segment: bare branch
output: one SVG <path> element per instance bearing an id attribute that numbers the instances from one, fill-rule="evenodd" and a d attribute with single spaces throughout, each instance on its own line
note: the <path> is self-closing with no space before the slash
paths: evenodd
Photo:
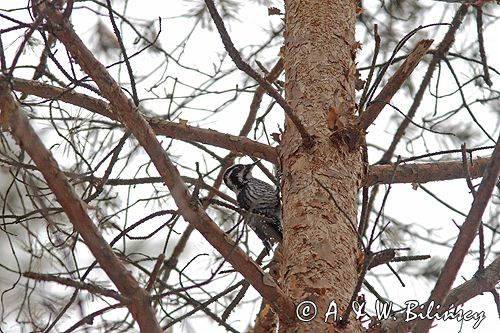
<path id="1" fill-rule="evenodd" d="M 484 173 L 483 178 L 476 195 L 469 213 L 460 229 L 460 232 L 451 252 L 442 270 L 438 280 L 427 302 L 427 306 L 432 300 L 437 304 L 442 304 L 452 285 L 472 242 L 476 236 L 479 225 L 485 209 L 491 197 L 492 192 L 498 180 L 500 172 L 500 141 L 496 141 L 498 142 L 493 152 L 492 156 Z M 418 322 L 413 332 L 418 333 L 428 332 L 432 324 L 432 320 L 424 320 Z"/>
<path id="2" fill-rule="evenodd" d="M 405 118 L 400 125 L 389 147 L 381 159 L 381 161 L 388 162 L 390 161 L 397 145 L 403 136 L 411 121 L 414 117 L 432 77 L 433 72 L 440 61 L 444 58 L 454 42 L 455 34 L 461 25 L 462 21 L 466 14 L 469 6 L 467 5 L 461 5 L 454 17 L 446 34 L 434 53 L 433 57 L 429 65 L 426 73 L 414 98 L 414 100 Z"/>
<path id="3" fill-rule="evenodd" d="M 150 292 L 154 285 L 154 283 L 158 275 L 160 269 L 162 265 L 165 258 L 165 256 L 163 253 L 158 256 L 158 257 L 152 272 L 150 276 L 149 280 L 146 286 L 146 291 Z"/>
<path id="4" fill-rule="evenodd" d="M 157 135 L 163 135 L 167 137 L 187 141 L 195 141 L 227 149 L 234 152 L 259 158 L 264 159 L 272 163 L 277 163 L 277 154 L 275 148 L 249 139 L 245 137 L 232 135 L 218 132 L 214 130 L 201 128 L 178 123 L 174 123 L 163 119 L 149 118 L 148 121 Z M 90 111 L 112 119 L 118 121 L 111 105 L 102 99 L 94 98 L 84 94 L 42 83 L 18 78 L 12 79 L 13 89 L 28 94 L 49 99 L 57 99 L 86 109 Z M 5 77 L 0 73 L 0 80 Z"/>
<path id="5" fill-rule="evenodd" d="M 469 300 L 483 293 L 493 289 L 498 281 L 498 277 L 500 274 L 500 257 L 497 257 L 485 270 L 474 275 L 474 277 L 450 291 L 440 309 L 440 313 L 444 313 L 453 304 L 455 308 L 465 303 Z M 380 330 L 374 330 L 373 333 L 380 332 L 388 333 L 397 332 L 407 332 L 411 331 L 419 321 L 415 320 L 410 321 L 406 320 L 406 315 L 404 313 L 396 315 L 393 320 L 393 318 L 383 321 Z M 418 312 L 416 308 L 414 312 Z"/>
<path id="6" fill-rule="evenodd" d="M 174 200 L 185 220 L 194 225 L 210 244 L 222 254 L 252 285 L 263 297 L 269 300 L 273 307 L 283 320 L 291 320 L 295 308 L 289 299 L 270 277 L 241 250 L 236 245 L 210 218 L 199 205 L 195 205 L 178 171 L 157 139 L 154 132 L 145 119 L 137 110 L 105 68 L 94 56 L 75 32 L 70 22 L 57 12 L 48 10 L 51 30 L 64 45 L 75 60 L 88 75 L 93 78 L 102 93 L 110 102 L 116 115 L 133 134 L 147 153 L 168 187 Z"/>
<path id="7" fill-rule="evenodd" d="M 374 23 L 374 34 L 375 46 L 371 64 L 370 68 L 361 98 L 359 104 L 358 108 L 358 112 L 363 112 L 366 101 L 368 97 L 368 92 L 369 92 L 372 79 L 376 67 L 376 63 L 380 48 L 380 43 L 381 39 L 378 30 L 378 25 Z"/>
<path id="8" fill-rule="evenodd" d="M 465 143 L 461 145 L 462 155 L 462 162 L 464 170 L 466 176 L 465 179 L 471 193 L 475 199 L 477 193 L 472 182 L 470 175 L 468 161 L 466 144 Z M 479 243 L 479 256 L 478 271 L 482 271 L 484 269 L 485 253 L 484 230 L 483 222 L 481 221 L 478 229 Z"/>
<path id="9" fill-rule="evenodd" d="M 425 39 L 418 42 L 413 51 L 408 56 L 403 63 L 388 81 L 387 83 L 377 97 L 371 102 L 366 111 L 361 114 L 359 122 L 360 129 L 365 130 L 369 127 L 378 116 L 382 110 L 400 88 L 416 67 L 427 52 L 432 44 L 433 40 Z"/>
<path id="10" fill-rule="evenodd" d="M 291 107 L 279 93 L 272 86 L 265 78 L 260 75 L 244 61 L 232 42 L 223 22 L 222 18 L 217 11 L 214 2 L 211 0 L 205 0 L 207 7 L 218 30 L 225 48 L 237 67 L 258 82 L 266 91 L 269 95 L 275 99 L 285 112 L 297 129 L 301 136 L 305 147 L 310 148 L 314 145 L 314 141 L 311 135 L 307 131 L 296 114 L 293 111 Z"/>
<path id="11" fill-rule="evenodd" d="M 139 99 L 137 93 L 135 79 L 128 55 L 127 54 L 126 49 L 124 45 L 122 37 L 114 18 L 113 12 L 110 0 L 106 0 L 108 11 L 108 15 L 112 24 L 114 32 L 124 59 L 129 76 L 132 91 L 132 95 L 135 105 L 139 107 Z"/>
<path id="12" fill-rule="evenodd" d="M 491 87 L 492 83 L 489 72 L 484 44 L 483 31 L 483 13 L 482 6 L 478 5 L 480 6 L 475 6 L 476 12 L 476 22 L 478 37 L 478 42 L 481 59 L 481 64 L 482 62 L 484 75 L 483 77 L 486 84 Z"/>
<path id="13" fill-rule="evenodd" d="M 8 82 L 4 80 L 0 84 L 0 109 L 9 115 L 8 119 L 12 134 L 16 139 L 18 143 L 30 156 L 38 167 L 74 227 L 80 234 L 88 247 L 106 273 L 117 287 L 119 291 L 132 300 L 127 306 L 141 328 L 146 332 L 161 332 L 150 303 L 148 294 L 142 289 L 132 275 L 115 255 L 110 247 L 86 212 L 85 204 L 78 196 L 50 152 L 46 148 L 11 95 L 8 86 Z"/>
<path id="14" fill-rule="evenodd" d="M 25 272 L 22 276 L 32 279 L 40 281 L 44 281 L 55 282 L 60 284 L 78 289 L 86 290 L 93 294 L 99 294 L 108 297 L 114 298 L 122 303 L 127 304 L 130 302 L 130 299 L 121 295 L 121 294 L 115 291 L 104 288 L 94 284 L 86 283 L 56 276 L 48 274 L 42 274 L 34 272 Z"/>
<path id="15" fill-rule="evenodd" d="M 264 94 L 265 90 L 260 84 L 254 94 L 250 107 L 250 111 L 246 121 L 242 128 L 240 132 L 240 136 L 246 136 L 249 132 L 254 121 L 255 121 L 256 115 Z M 282 58 L 281 57 L 272 69 L 271 69 L 270 73 L 266 76 L 266 80 L 271 83 L 276 80 L 283 70 L 284 66 Z"/>
<path id="16" fill-rule="evenodd" d="M 404 164 L 400 164 L 397 169 L 395 174 L 393 183 L 424 183 L 434 181 L 440 181 L 464 178 L 467 176 L 463 168 L 462 161 L 454 161 L 452 162 L 438 162 L 426 163 Z M 391 165 L 377 165 L 370 166 L 367 174 L 363 182 L 363 186 L 371 186 L 377 184 L 387 184 L 391 182 L 394 167 Z M 470 177 L 474 179 L 482 176 L 490 159 L 486 158 L 477 158 L 469 164 Z"/>

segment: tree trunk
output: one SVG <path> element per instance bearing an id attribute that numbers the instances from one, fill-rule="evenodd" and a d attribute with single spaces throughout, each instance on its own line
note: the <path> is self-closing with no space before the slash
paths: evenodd
<path id="1" fill-rule="evenodd" d="M 356 42 L 354 36 L 356 1 L 312 1 L 286 0 L 284 62 L 286 77 L 286 99 L 316 142 L 311 150 L 302 146 L 300 136 L 293 124 L 287 119 L 280 149 L 283 177 L 282 187 L 284 231 L 283 289 L 292 299 L 296 305 L 306 300 L 314 302 L 317 307 L 317 314 L 313 320 L 308 322 L 297 321 L 280 325 L 280 332 L 357 332 L 361 329 L 352 316 L 345 328 L 334 323 L 346 308 L 358 279 L 358 267 L 362 266 L 360 259 L 360 247 L 356 236 L 357 194 L 364 172 L 360 149 L 350 150 L 343 138 L 346 128 L 355 124 L 355 89 L 356 75 L 355 60 Z M 333 315 L 325 316 L 333 300 L 337 306 L 337 318 Z M 299 312 L 306 318 L 308 312 L 299 306 Z"/>

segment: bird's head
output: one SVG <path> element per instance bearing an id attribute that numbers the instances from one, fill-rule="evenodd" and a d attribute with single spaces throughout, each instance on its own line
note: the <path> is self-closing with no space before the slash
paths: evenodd
<path id="1" fill-rule="evenodd" d="M 230 167 L 225 171 L 223 179 L 227 187 L 236 193 L 238 193 L 247 181 L 252 178 L 252 169 L 258 161 L 251 164 L 236 164 Z"/>

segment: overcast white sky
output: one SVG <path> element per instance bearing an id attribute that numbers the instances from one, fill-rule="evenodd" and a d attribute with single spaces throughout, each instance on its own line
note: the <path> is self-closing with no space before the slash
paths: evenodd
<path id="1" fill-rule="evenodd" d="M 433 228 L 445 241 L 457 232 L 454 221 L 461 225 L 464 218 L 438 204 L 421 190 L 413 190 L 410 184 L 393 186 L 384 213 L 408 224 L 419 224 L 422 228 L 421 236 L 426 236 L 425 230 Z M 162 19 L 162 32 L 159 41 L 169 51 L 182 40 L 192 26 L 192 21 L 176 17 L 185 11 L 188 5 L 185 1 L 129 1 L 127 12 L 148 21 L 153 21 L 160 16 L 167 19 Z M 239 22 L 232 20 L 230 32 L 237 47 L 252 44 L 258 45 L 267 39 L 261 28 L 278 27 L 282 20 L 277 16 L 268 17 L 265 6 L 245 4 L 240 11 Z M 213 63 L 217 63 L 224 51 L 218 35 L 215 31 L 197 29 L 186 46 L 182 55 L 182 62 L 209 73 L 213 70 Z M 380 289 L 386 290 L 395 303 L 401 304 L 408 300 L 426 300 L 434 283 L 421 278 L 404 276 L 405 287 L 384 267 L 375 268 L 374 273 L 385 273 L 379 284 L 373 279 L 369 280 Z M 231 112 L 223 112 L 206 120 L 207 113 L 187 109 L 180 117 L 200 126 L 234 134 L 238 133 L 243 120 L 238 108 L 247 111 L 252 95 L 249 93 L 231 106 Z M 441 322 L 430 332 L 497 332 L 499 321 L 491 294 L 479 296 L 465 304 L 464 310 L 485 311 L 486 318 L 477 330 L 472 329 L 472 322 L 460 324 L 455 321 Z M 466 214 L 469 210 L 472 198 L 463 179 L 425 185 Z M 394 132 L 394 124 L 390 122 L 393 110 L 386 109 L 374 128 L 370 128 L 369 141 L 377 145 L 386 147 Z M 500 61 L 497 36 L 500 26 L 498 22 L 484 31 L 489 64 L 500 69 Z M 197 317 L 175 327 L 175 332 L 225 332 L 223 328 L 204 318 Z M 429 1 L 419 1 L 423 4 L 431 4 L 435 6 L 434 14 L 422 19 L 421 25 L 439 22 L 450 22 L 457 6 Z M 81 37 L 92 45 L 97 37 L 93 34 L 96 22 L 95 16 L 88 15 L 73 15 L 72 20 Z M 413 254 L 429 254 L 445 258 L 449 255 L 442 247 L 425 245 L 422 249 L 417 239 L 400 240 L 400 246 L 411 246 Z M 249 318 L 253 318 L 257 309 L 248 304 L 238 308 L 228 322 L 238 329 L 244 330 Z M 195 233 L 189 243 L 189 250 L 184 253 L 183 260 L 189 260 L 197 253 L 213 253 L 212 249 L 199 234 Z M 171 152 L 186 164 L 200 161 L 199 151 L 194 151 L 191 146 L 178 144 Z M 455 286 L 472 277 L 477 268 L 477 256 L 468 256 L 459 274 Z M 131 62 L 136 73 L 150 73 L 161 59 L 138 57 Z M 194 86 L 204 78 L 171 64 L 168 75 L 192 81 Z M 190 268 L 190 274 L 204 278 L 211 273 L 206 270 L 212 260 L 207 257 L 198 259 Z M 276 107 L 267 120 L 270 131 L 276 131 L 283 118 L 282 111 Z M 494 137 L 498 136 L 498 119 L 490 119 L 491 115 L 478 115 Z M 139 86 L 139 97 L 152 96 L 144 88 L 162 77 L 163 73 L 154 73 Z M 407 93 L 401 93 L 393 101 L 403 112 L 410 106 L 411 100 Z M 165 110 L 165 100 L 146 102 L 145 106 L 161 116 Z M 436 46 L 446 30 L 446 26 L 426 32 L 430 35 L 423 34 L 413 38 L 434 37 Z M 466 45 L 476 39 L 475 27 L 467 25 L 467 41 L 460 37 L 456 45 Z M 10 57 L 16 49 L 18 41 L 12 44 L 12 34 L 2 40 Z M 373 44 L 366 44 L 357 56 L 361 61 L 371 57 Z M 140 249 L 157 256 L 161 249 L 155 248 L 155 244 L 136 244 Z M 277 60 L 278 48 L 263 53 L 263 61 Z M 215 96 L 203 100 L 208 110 L 219 104 Z M 21 59 L 21 63 L 33 63 L 38 55 L 26 53 Z M 138 209 L 129 216 L 130 222 L 144 217 L 144 211 Z M 0 6 L 17 6 L 25 1 L 4 1 Z M 16 76 L 30 78 L 31 71 L 16 70 Z M 426 68 L 416 70 L 413 76 L 418 83 Z M 222 279 L 210 286 L 214 288 L 227 286 L 227 280 Z M 425 153 L 418 140 L 413 147 L 416 154 Z M 401 23 L 401 37 L 416 27 L 411 26 L 405 27 Z M 244 299 L 248 301 L 258 296 L 253 288 Z M 160 89 L 169 92 L 174 80 L 170 80 Z M 434 108 L 433 101 L 425 100 L 422 108 Z M 371 162 L 376 161 L 379 157 L 376 150 L 371 150 Z M 460 76 L 461 80 L 469 77 L 470 73 L 464 69 Z M 443 7 L 450 7 L 445 17 L 440 17 Z M 375 300 L 365 291 L 370 306 Z M 282 2 L 270 2 L 270 4 L 282 8 Z M 0 29 L 8 26 L 5 21 L 0 20 Z M 126 72 L 122 67 L 121 77 L 126 81 Z M 240 84 L 239 76 L 235 75 L 234 85 Z M 132 44 L 133 34 L 124 37 Z M 139 187 L 134 190 L 140 196 L 143 188 Z M 93 6 L 89 1 L 76 5 Z M 460 101 L 449 101 L 450 105 L 459 105 Z M 409 156 L 408 152 L 401 148 L 401 155 Z M 233 87 L 215 86 L 221 90 Z M 259 247 L 259 242 L 256 238 L 252 241 Z M 182 169 L 182 174 L 193 175 Z M 108 317 L 114 316 L 119 312 L 112 312 Z M 25 16 L 19 19 L 30 21 Z M 471 248 L 478 248 L 475 242 Z M 358 30 L 358 40 L 362 39 Z M 456 89 L 450 84 L 450 90 Z M 250 161 L 248 157 L 241 161 Z M 487 263 L 495 256 L 491 255 Z M 182 93 L 182 86 L 177 92 Z"/>

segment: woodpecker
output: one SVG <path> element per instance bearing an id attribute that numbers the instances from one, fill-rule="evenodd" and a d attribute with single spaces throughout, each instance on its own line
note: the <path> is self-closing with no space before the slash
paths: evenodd
<path id="1" fill-rule="evenodd" d="M 244 220 L 262 241 L 267 249 L 271 250 L 274 243 L 282 241 L 281 208 L 279 193 L 275 187 L 261 180 L 257 179 L 252 176 L 252 169 L 257 162 L 252 164 L 236 164 L 228 168 L 224 174 L 224 181 L 227 187 L 236 194 L 239 207 L 253 214 Z M 259 219 L 258 214 L 264 217 Z"/>

